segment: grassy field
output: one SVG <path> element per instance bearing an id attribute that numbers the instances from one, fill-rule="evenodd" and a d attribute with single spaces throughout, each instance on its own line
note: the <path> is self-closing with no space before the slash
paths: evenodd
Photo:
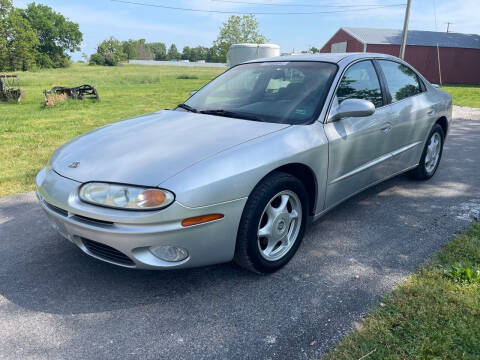
<path id="1" fill-rule="evenodd" d="M 352 334 L 348 335 L 325 359 L 331 360 L 357 360 L 361 358 L 365 360 L 406 359 L 456 360 L 465 359 L 480 359 L 480 223 L 474 223 L 466 232 L 458 236 L 427 264 L 412 275 L 383 300 L 379 307 L 371 312 Z"/>
<path id="2" fill-rule="evenodd" d="M 0 196 L 29 191 L 34 189 L 34 176 L 46 163 L 53 150 L 70 139 L 86 131 L 115 121 L 165 108 L 170 108 L 185 100 L 190 92 L 198 88 L 224 70 L 218 68 L 188 67 L 144 66 L 129 65 L 116 67 L 99 67 L 82 64 L 74 64 L 70 68 L 20 73 L 22 86 L 27 95 L 21 104 L 10 104 L 0 103 L 0 190 Z M 44 99 L 42 91 L 58 85 L 67 86 L 77 86 L 85 83 L 95 85 L 102 101 L 69 101 L 47 109 L 43 104 Z M 177 77 L 193 77 L 198 79 L 177 79 Z"/>
<path id="3" fill-rule="evenodd" d="M 448 92 L 452 95 L 454 104 L 460 106 L 464 106 L 480 108 L 480 85 L 465 86 L 461 85 L 447 85 L 442 87 L 442 89 Z"/>
<path id="4" fill-rule="evenodd" d="M 0 159 L 0 196 L 29 191 L 34 189 L 34 176 L 46 163 L 53 150 L 70 139 L 93 128 L 115 121 L 165 108 L 170 108 L 185 100 L 191 90 L 195 90 L 223 71 L 223 68 L 146 66 L 130 65 L 115 67 L 92 67 L 85 64 L 74 64 L 69 68 L 20 73 L 23 88 L 27 95 L 21 104 L 10 104 L 0 103 L 0 151 L 2 155 Z M 69 101 L 47 109 L 43 104 L 43 90 L 56 86 L 77 86 L 85 83 L 96 86 L 102 101 Z M 480 107 L 480 87 L 444 87 L 453 94 L 455 104 Z"/>

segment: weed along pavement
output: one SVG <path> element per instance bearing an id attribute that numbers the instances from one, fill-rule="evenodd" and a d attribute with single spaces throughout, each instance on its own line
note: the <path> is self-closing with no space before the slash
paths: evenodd
<path id="1" fill-rule="evenodd" d="M 288 265 L 275 274 L 267 276 L 254 275 L 230 264 L 180 271 L 152 272 L 123 269 L 90 258 L 51 230 L 32 193 L 0 198 L 0 358 L 83 359 L 89 358 L 116 359 L 317 359 L 333 345 L 398 282 L 480 214 L 480 110 L 456 107 L 440 168 L 434 178 L 427 182 L 415 182 L 404 176 L 399 176 L 354 197 L 334 210 L 310 228 L 297 254 Z"/>

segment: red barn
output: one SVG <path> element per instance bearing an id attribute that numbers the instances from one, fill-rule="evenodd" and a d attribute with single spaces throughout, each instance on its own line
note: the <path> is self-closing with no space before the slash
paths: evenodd
<path id="1" fill-rule="evenodd" d="M 405 60 L 424 75 L 430 82 L 440 83 L 440 73 L 442 83 L 451 84 L 480 84 L 480 35 L 470 34 L 453 33 L 410 30 L 407 36 L 407 44 L 405 52 Z M 321 48 L 321 52 L 371 52 L 389 54 L 399 56 L 402 33 L 401 30 L 344 27 L 339 29 L 325 45 Z"/>

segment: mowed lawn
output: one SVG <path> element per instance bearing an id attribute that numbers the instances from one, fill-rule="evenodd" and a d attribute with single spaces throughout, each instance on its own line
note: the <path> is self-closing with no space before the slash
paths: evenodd
<path id="1" fill-rule="evenodd" d="M 185 100 L 191 91 L 199 88 L 211 79 L 225 70 L 220 68 L 128 65 L 112 67 L 89 66 L 85 64 L 74 64 L 68 68 L 19 73 L 22 87 L 27 93 L 21 104 L 0 104 L 0 196 L 29 191 L 34 189 L 34 176 L 47 162 L 54 149 L 72 138 L 89 130 L 115 121 L 165 108 L 170 108 Z M 90 84 L 96 87 L 101 98 L 99 102 L 87 100 L 81 101 L 69 101 L 50 108 L 44 106 L 43 90 L 56 86 L 78 86 L 82 84 Z M 443 88 L 452 93 L 456 105 L 480 107 L 480 87 L 466 87 L 448 86 Z M 197 77 L 197 79 L 181 79 L 177 77 Z"/>
<path id="2" fill-rule="evenodd" d="M 91 129 L 116 121 L 130 117 L 172 107 L 185 100 L 191 91 L 199 88 L 225 70 L 221 68 L 129 65 L 114 67 L 89 66 L 85 64 L 73 64 L 70 68 L 46 70 L 34 72 L 20 72 L 21 84 L 26 93 L 25 99 L 19 104 L 0 103 L 0 191 L 0 196 L 29 191 L 34 189 L 34 179 L 36 174 L 47 162 L 52 152 L 65 142 Z M 90 100 L 76 101 L 71 100 L 48 108 L 44 106 L 43 90 L 56 86 L 78 86 L 82 84 L 90 84 L 96 87 L 100 96 L 100 102 Z M 176 79 L 183 75 L 194 76 L 198 79 Z"/>
<path id="3" fill-rule="evenodd" d="M 441 88 L 448 92 L 452 95 L 454 104 L 460 106 L 464 106 L 471 107 L 480 108 L 480 85 L 446 85 Z"/>

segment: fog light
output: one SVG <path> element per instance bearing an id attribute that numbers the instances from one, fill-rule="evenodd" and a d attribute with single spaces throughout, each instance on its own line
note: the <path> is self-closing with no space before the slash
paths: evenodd
<path id="1" fill-rule="evenodd" d="M 155 256 L 162 260 L 170 262 L 176 262 L 184 260 L 188 257 L 188 250 L 174 246 L 164 245 L 159 247 L 150 248 L 150 252 Z"/>

